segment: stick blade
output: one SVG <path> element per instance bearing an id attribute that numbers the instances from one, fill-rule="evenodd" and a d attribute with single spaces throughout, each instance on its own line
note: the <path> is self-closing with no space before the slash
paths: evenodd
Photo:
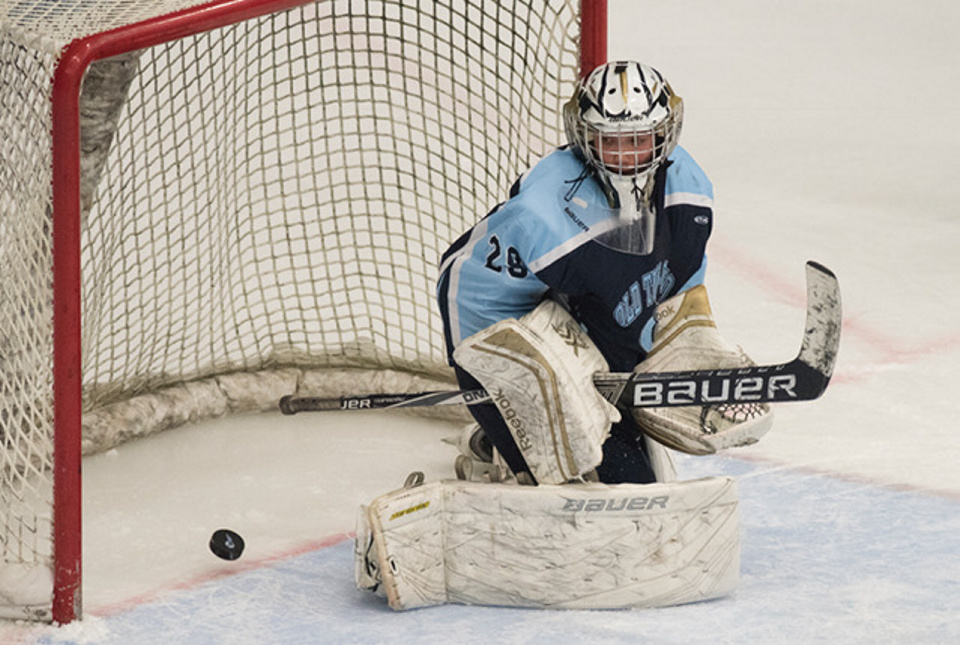
<path id="1" fill-rule="evenodd" d="M 822 389 L 825 389 L 833 372 L 839 349 L 842 321 L 842 307 L 839 283 L 834 273 L 823 265 L 809 260 L 806 265 L 807 295 L 806 319 L 801 348 L 798 359 L 825 377 Z"/>

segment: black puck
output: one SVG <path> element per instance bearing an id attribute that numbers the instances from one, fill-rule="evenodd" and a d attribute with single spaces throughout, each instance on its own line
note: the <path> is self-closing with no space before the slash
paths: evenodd
<path id="1" fill-rule="evenodd" d="M 244 548 L 244 542 L 240 535 L 228 529 L 219 529 L 214 532 L 211 537 L 209 543 L 210 550 L 218 557 L 225 560 L 236 560 L 241 556 Z"/>

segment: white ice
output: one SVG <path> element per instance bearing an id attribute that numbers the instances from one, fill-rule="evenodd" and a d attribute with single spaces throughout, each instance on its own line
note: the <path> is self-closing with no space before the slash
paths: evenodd
<path id="1" fill-rule="evenodd" d="M 3 625 L 0 640 L 28 643 L 541 643 L 960 643 L 960 442 L 954 425 L 960 376 L 960 253 L 960 81 L 960 4 L 934 0 L 796 0 L 610 0 L 610 58 L 639 58 L 661 69 L 687 103 L 682 141 L 715 181 L 717 222 L 709 254 L 708 288 L 721 330 L 763 363 L 792 359 L 803 325 L 803 262 L 812 258 L 832 268 L 841 280 L 846 315 L 838 369 L 831 387 L 817 403 L 778 406 L 776 427 L 760 444 L 717 457 L 679 460 L 682 476 L 729 473 L 739 477 L 743 519 L 743 580 L 736 595 L 713 602 L 649 611 L 553 612 L 449 606 L 396 614 L 375 597 L 353 589 L 351 533 L 356 506 L 400 485 L 409 471 L 419 468 L 430 478 L 452 477 L 453 448 L 440 442 L 453 428 L 393 414 L 343 413 L 286 418 L 270 415 L 228 419 L 166 433 L 84 461 L 84 620 L 66 627 Z M 244 557 L 232 564 L 214 559 L 205 546 L 211 531 L 231 527 L 248 541 Z"/>

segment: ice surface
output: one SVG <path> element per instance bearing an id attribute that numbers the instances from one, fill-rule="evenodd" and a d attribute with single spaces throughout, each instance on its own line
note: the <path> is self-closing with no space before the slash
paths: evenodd
<path id="1" fill-rule="evenodd" d="M 715 182 L 717 222 L 710 248 L 709 290 L 720 329 L 763 363 L 792 359 L 803 329 L 804 261 L 814 259 L 833 269 L 841 281 L 846 318 L 835 380 L 821 401 L 778 408 L 775 428 L 760 444 L 718 457 L 680 460 L 681 475 L 732 474 L 739 478 L 743 520 L 743 582 L 735 596 L 713 602 L 647 612 L 547 612 L 449 606 L 399 614 L 353 587 L 350 534 L 357 505 L 400 485 L 410 469 L 423 469 L 429 478 L 452 476 L 453 449 L 438 440 L 454 430 L 440 423 L 378 413 L 246 417 L 179 429 L 85 461 L 85 621 L 68 627 L 0 626 L 0 641 L 59 643 L 488 643 L 578 642 L 631 643 L 960 643 L 960 460 L 955 385 L 960 379 L 960 253 L 960 85 L 956 82 L 960 5 L 934 0 L 907 3 L 882 0 L 775 2 L 768 0 L 610 0 L 610 56 L 640 58 L 661 69 L 687 103 L 683 141 Z M 223 526 L 237 530 L 248 542 L 243 558 L 232 563 L 217 560 L 205 547 L 211 531 Z"/>

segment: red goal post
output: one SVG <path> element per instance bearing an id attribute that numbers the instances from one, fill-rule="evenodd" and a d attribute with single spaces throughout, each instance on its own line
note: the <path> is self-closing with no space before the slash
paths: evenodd
<path id="1" fill-rule="evenodd" d="M 368 378 L 387 391 L 430 388 L 449 381 L 432 291 L 436 262 L 445 246 L 496 203 L 519 172 L 562 140 L 561 105 L 576 78 L 606 58 L 606 0 L 406 2 L 391 0 L 225 0 L 196 5 L 188 0 L 100 1 L 70 3 L 19 2 L 0 17 L 0 84 L 18 87 L 32 73 L 30 104 L 0 107 L 0 123 L 10 136 L 0 171 L 0 277 L 9 287 L 0 306 L 0 424 L 6 447 L 0 486 L 3 564 L 39 571 L 17 605 L 1 610 L 9 617 L 70 622 L 81 615 L 81 457 L 176 424 L 235 411 L 266 409 L 295 387 L 303 393 L 337 395 Z M 100 61 L 129 71 L 119 98 L 94 102 Z M 106 125 L 94 146 L 91 117 Z M 180 409 L 210 394 L 199 410 Z"/>

